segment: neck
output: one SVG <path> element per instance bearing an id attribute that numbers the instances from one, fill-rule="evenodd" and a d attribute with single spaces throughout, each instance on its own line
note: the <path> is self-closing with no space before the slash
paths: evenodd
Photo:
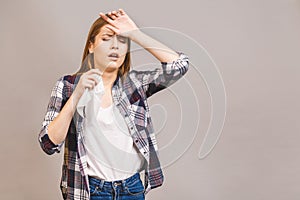
<path id="1" fill-rule="evenodd" d="M 109 71 L 105 70 L 102 75 L 103 84 L 105 88 L 109 87 L 110 89 L 113 85 L 113 84 L 117 77 L 118 70 L 113 71 Z"/>

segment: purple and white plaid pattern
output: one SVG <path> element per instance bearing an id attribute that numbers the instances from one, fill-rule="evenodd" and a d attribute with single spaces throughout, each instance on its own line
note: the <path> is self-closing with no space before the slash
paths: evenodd
<path id="1" fill-rule="evenodd" d="M 157 153 L 158 149 L 148 105 L 147 98 L 159 91 L 169 86 L 178 80 L 187 72 L 189 65 L 188 57 L 183 52 L 176 52 L 180 55 L 177 60 L 169 63 L 161 62 L 161 67 L 148 71 L 141 71 L 131 70 L 127 76 L 121 78 L 117 77 L 112 89 L 113 102 L 117 106 L 124 118 L 128 126 L 135 145 L 143 155 L 147 161 L 147 165 L 145 171 L 145 181 L 146 195 L 150 190 L 162 185 L 164 178 Z M 65 141 L 60 144 L 56 145 L 48 138 L 48 125 L 59 113 L 73 92 L 79 80 L 80 76 L 72 75 L 67 75 L 60 78 L 56 83 L 52 91 L 46 114 L 39 135 L 39 140 L 41 147 L 46 153 L 50 155 L 56 152 L 59 153 L 64 143 L 64 160 L 62 168 L 61 187 L 62 194 L 64 199 L 73 199 L 88 200 L 90 197 L 88 176 L 87 173 L 87 162 L 85 148 L 82 140 L 84 135 L 83 130 L 83 124 L 85 119 L 76 111 L 71 122 L 69 128 Z"/>

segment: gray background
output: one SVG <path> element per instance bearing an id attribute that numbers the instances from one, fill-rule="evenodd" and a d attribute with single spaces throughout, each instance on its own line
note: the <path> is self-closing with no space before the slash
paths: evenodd
<path id="1" fill-rule="evenodd" d="M 48 156 L 42 152 L 37 141 L 37 137 L 53 85 L 61 75 L 75 72 L 79 65 L 89 27 L 96 18 L 98 13 L 123 8 L 140 27 L 162 27 L 178 31 L 191 37 L 205 48 L 219 68 L 226 89 L 227 99 L 227 112 L 225 124 L 219 141 L 209 156 L 202 160 L 197 157 L 200 145 L 208 126 L 210 115 L 210 106 L 209 95 L 201 78 L 194 75 L 192 69 L 185 78 L 191 82 L 196 94 L 201 112 L 200 124 L 193 142 L 180 158 L 164 169 L 166 179 L 163 186 L 150 192 L 146 199 L 196 199 L 219 200 L 281 199 L 296 200 L 300 195 L 300 162 L 299 129 L 298 114 L 300 110 L 299 101 L 299 94 L 300 8 L 300 0 L 240 0 L 160 1 L 156 0 L 148 1 L 73 1 L 69 0 L 23 1 L 10 0 L 0 2 L 0 21 L 1 89 L 2 93 L 1 104 L 1 138 L 0 147 L 1 169 L 0 198 L 8 200 L 23 199 L 40 199 L 47 200 L 60 199 L 59 182 L 61 171 L 62 154 Z M 166 91 L 152 97 L 148 101 L 153 105 L 164 105 L 168 117 L 166 125 L 158 136 L 159 146 L 164 146 L 173 137 L 170 124 L 176 122 L 178 111 L 170 112 L 178 103 L 189 104 L 189 98 L 179 98 L 168 108 L 168 96 L 170 92 Z M 161 127 L 159 118 L 160 108 L 153 106 L 154 126 Z M 146 54 L 134 60 L 137 64 L 145 58 L 153 59 Z"/>

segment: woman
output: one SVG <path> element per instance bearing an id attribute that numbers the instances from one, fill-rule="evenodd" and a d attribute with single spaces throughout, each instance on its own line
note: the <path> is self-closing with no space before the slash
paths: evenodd
<path id="1" fill-rule="evenodd" d="M 171 85 L 185 74 L 189 65 L 187 56 L 182 53 L 174 51 L 142 32 L 123 10 L 119 9 L 106 14 L 100 13 L 100 17 L 94 22 L 90 29 L 83 54 L 82 65 L 76 74 L 63 76 L 57 82 L 52 91 L 50 100 L 41 131 L 39 135 L 39 141 L 42 148 L 47 154 L 59 153 L 64 143 L 64 161 L 62 170 L 61 189 L 64 199 L 144 199 L 146 194 L 152 189 L 161 186 L 164 179 L 157 153 L 157 145 L 152 125 L 147 98 L 159 91 Z M 148 71 L 142 71 L 130 70 L 130 44 L 131 40 L 147 50 L 161 62 L 161 67 Z M 140 178 L 140 173 L 145 170 L 144 186 Z"/>

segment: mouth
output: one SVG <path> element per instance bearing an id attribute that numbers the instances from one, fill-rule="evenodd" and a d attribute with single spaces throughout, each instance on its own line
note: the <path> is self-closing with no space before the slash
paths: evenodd
<path id="1" fill-rule="evenodd" d="M 118 59 L 119 58 L 119 54 L 115 53 L 112 53 L 107 56 L 114 59 Z"/>

